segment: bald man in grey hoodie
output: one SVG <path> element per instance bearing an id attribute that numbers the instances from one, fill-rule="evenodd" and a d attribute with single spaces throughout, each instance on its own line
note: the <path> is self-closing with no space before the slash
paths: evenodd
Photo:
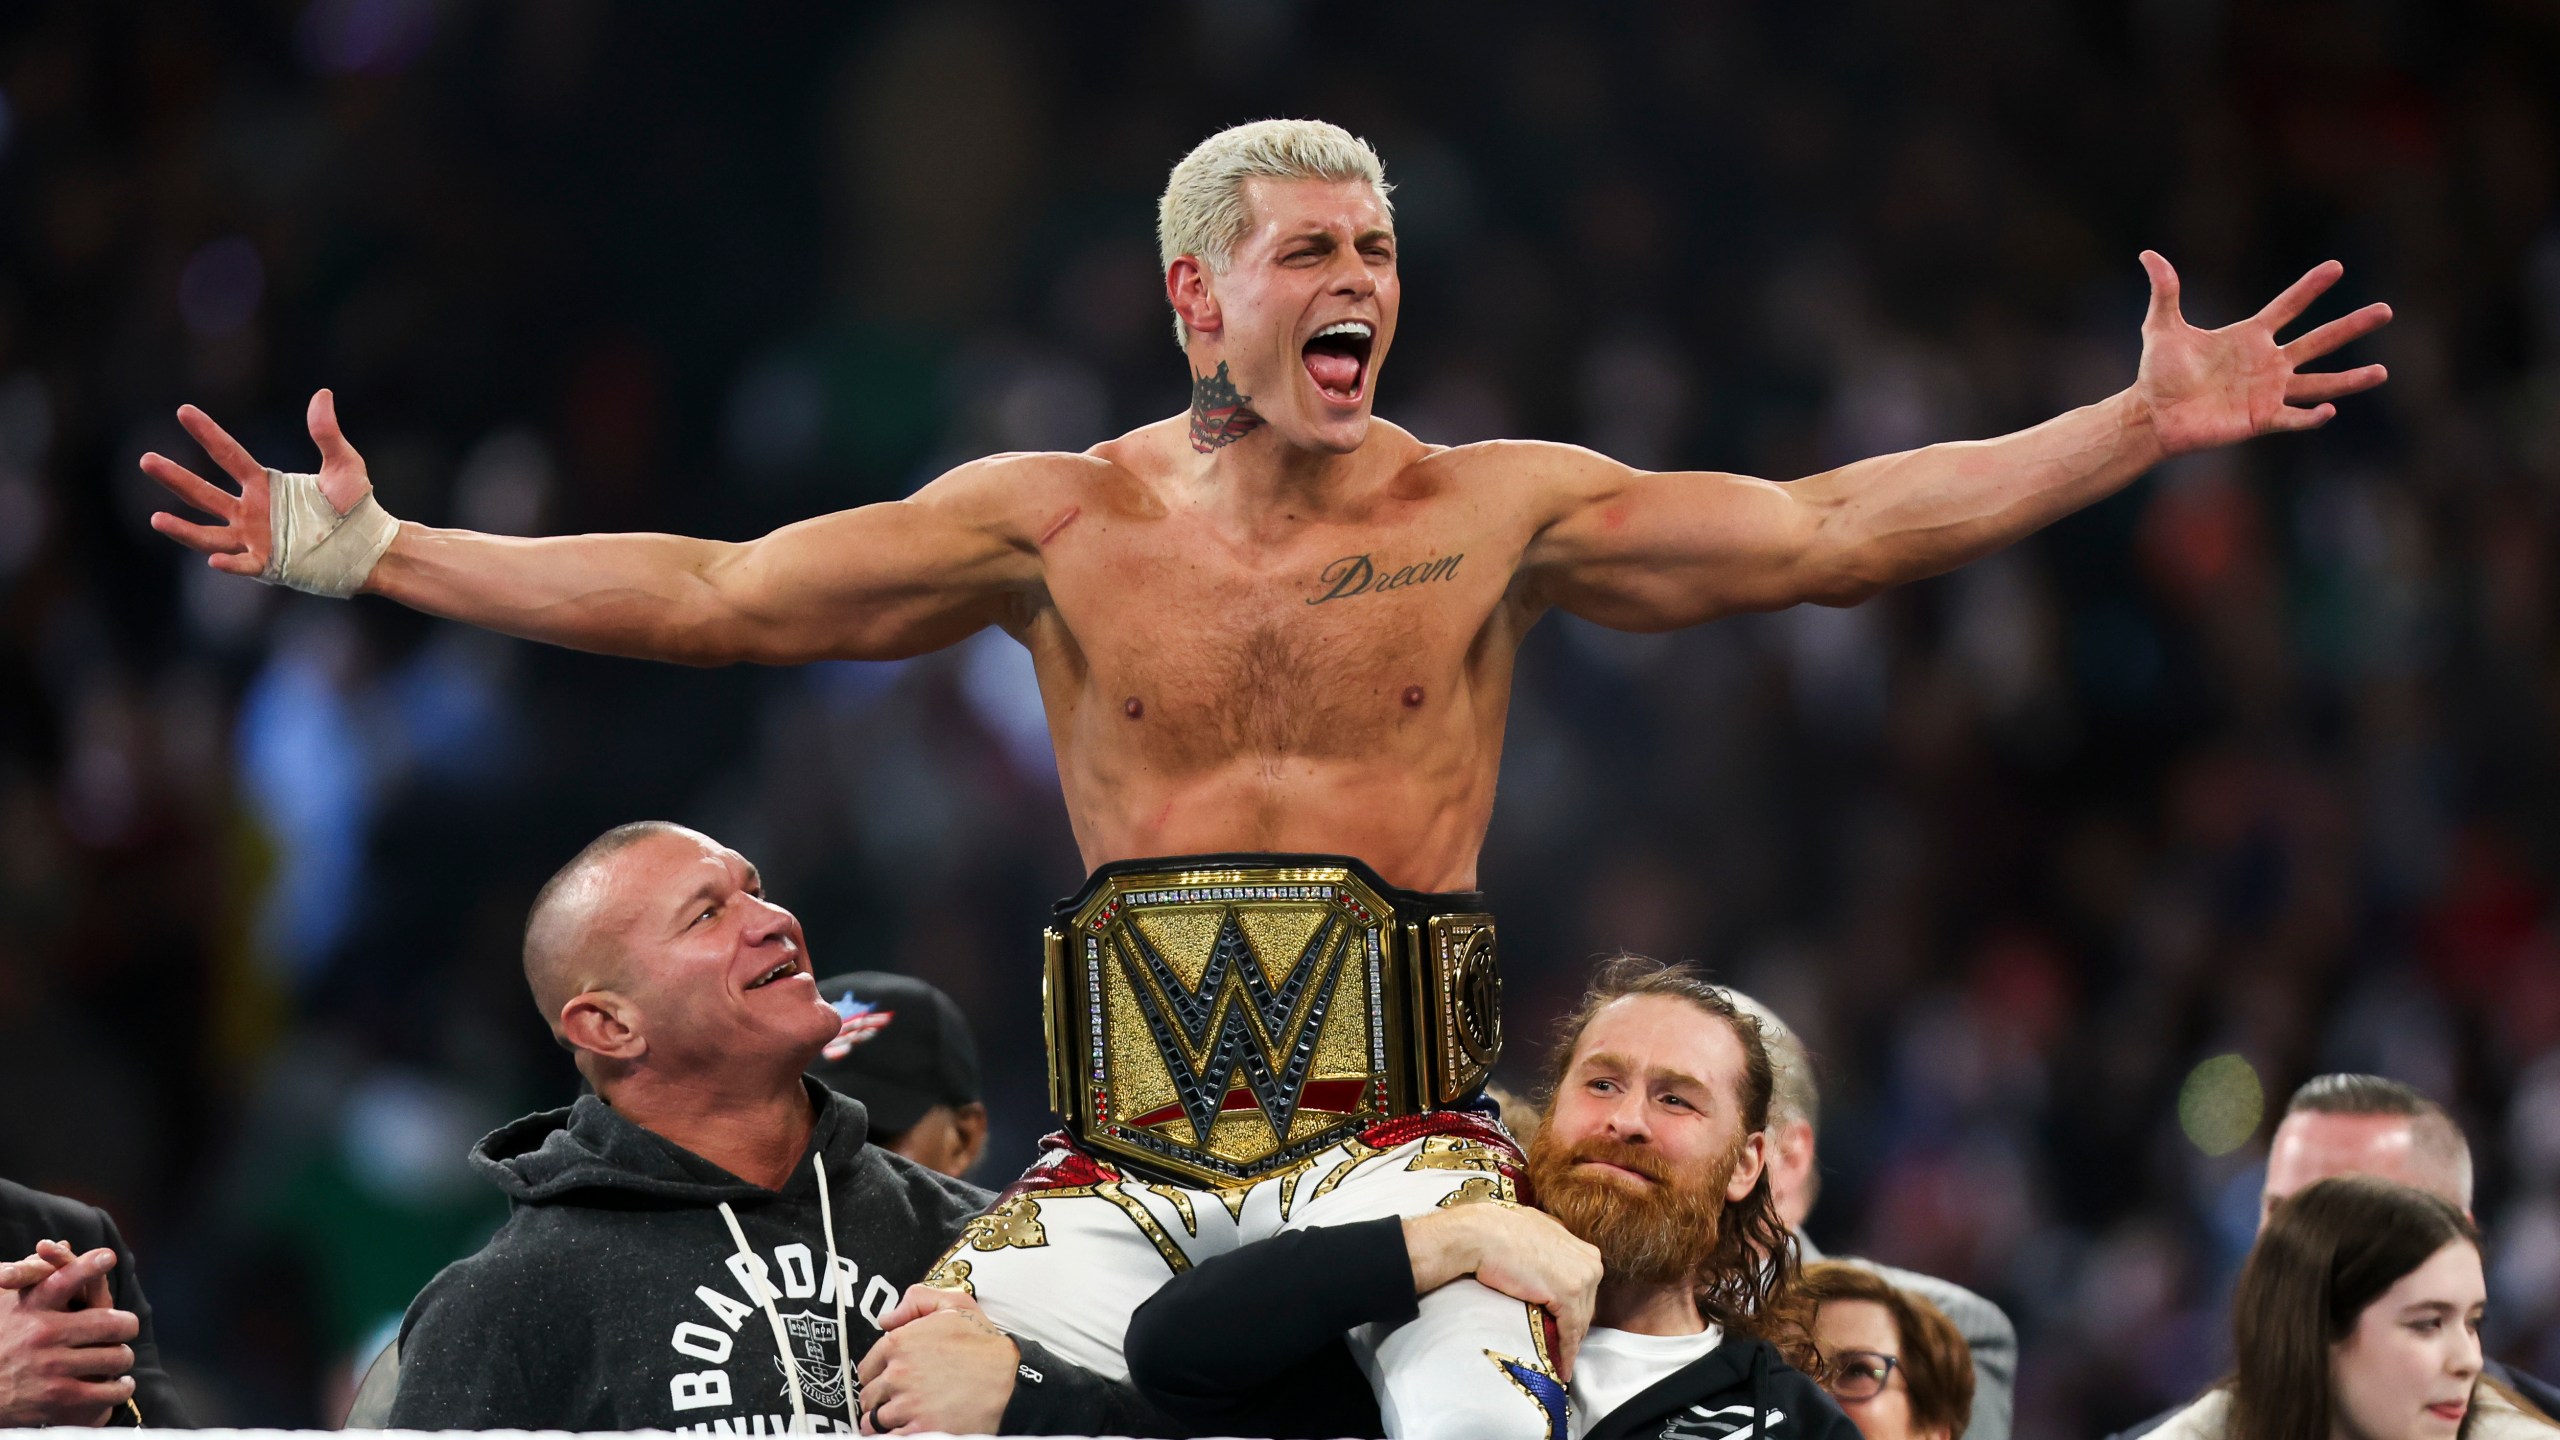
<path id="1" fill-rule="evenodd" d="M 955 1390 L 976 1411 L 905 1415 L 866 1402 L 856 1368 L 904 1289 L 921 1278 L 990 1196 L 867 1142 L 864 1108 L 802 1075 L 841 1023 L 818 989 L 797 919 L 765 897 L 755 866 L 712 839 L 674 825 L 648 821 L 607 832 L 546 883 L 527 922 L 526 977 L 545 1019 L 595 1091 L 570 1107 L 518 1119 L 475 1146 L 471 1160 L 514 1201 L 511 1217 L 485 1249 L 445 1269 L 412 1304 L 402 1327 L 388 1425 L 402 1429 L 663 1429 L 701 1433 L 853 1432 L 865 1415 L 882 1428 L 920 1421 L 945 1430 L 1149 1432 L 1144 1417 L 1112 1406 L 1128 1394 L 967 1317 L 935 1317 L 942 1345 L 908 1336 L 907 1353 L 984 1378 Z"/>

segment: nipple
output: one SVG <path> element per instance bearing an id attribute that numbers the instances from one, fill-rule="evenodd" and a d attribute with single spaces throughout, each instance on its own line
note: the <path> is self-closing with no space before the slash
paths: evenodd
<path id="1" fill-rule="evenodd" d="M 1424 688 L 1418 685 L 1407 686 L 1402 695 L 1402 703 L 1409 708 L 1418 708 L 1424 703 L 1425 695 Z"/>
<path id="2" fill-rule="evenodd" d="M 1141 699 L 1135 696 L 1130 696 L 1124 701 L 1123 710 L 1125 716 L 1132 720 L 1142 719 L 1144 712 L 1144 705 Z"/>

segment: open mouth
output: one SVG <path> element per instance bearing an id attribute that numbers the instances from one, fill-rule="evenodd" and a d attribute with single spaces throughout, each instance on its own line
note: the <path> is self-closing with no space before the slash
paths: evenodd
<path id="1" fill-rule="evenodd" d="M 1320 393 L 1328 400 L 1342 404 L 1356 403 L 1363 391 L 1367 367 L 1375 340 L 1374 328 L 1364 320 L 1346 320 L 1329 325 L 1310 338 L 1302 349 L 1302 361 Z"/>
<path id="2" fill-rule="evenodd" d="M 744 987 L 748 990 L 758 989 L 780 980 L 804 974 L 801 958 L 796 956 L 785 960 Z"/>

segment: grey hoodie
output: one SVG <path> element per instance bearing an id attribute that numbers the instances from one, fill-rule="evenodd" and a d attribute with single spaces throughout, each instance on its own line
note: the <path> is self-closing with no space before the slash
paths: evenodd
<path id="1" fill-rule="evenodd" d="M 515 1121 L 479 1142 L 470 1159 L 513 1200 L 512 1216 L 482 1251 L 446 1267 L 409 1308 L 399 1341 L 400 1373 L 388 1423 L 399 1429 L 645 1429 L 754 1434 L 853 1430 L 854 1368 L 878 1335 L 877 1323 L 987 1202 L 986 1193 L 866 1143 L 867 1119 L 859 1103 L 812 1084 L 819 1108 L 809 1150 L 780 1192 L 764 1190 L 634 1124 L 594 1097 Z"/>

